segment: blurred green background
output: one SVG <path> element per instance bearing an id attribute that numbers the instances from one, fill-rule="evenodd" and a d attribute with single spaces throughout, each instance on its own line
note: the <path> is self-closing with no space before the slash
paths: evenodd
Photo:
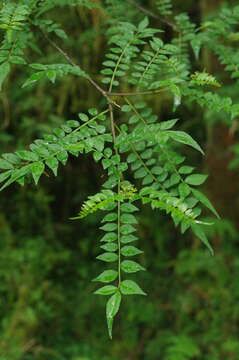
<path id="1" fill-rule="evenodd" d="M 97 192 L 105 179 L 104 170 L 87 156 L 71 159 L 65 167 L 61 167 L 57 178 L 45 176 L 37 187 L 30 183 L 25 186 L 13 185 L 1 194 L 0 215 L 0 360 L 189 360 L 220 360 L 239 359 L 239 232 L 238 169 L 230 170 L 229 164 L 233 158 L 230 148 L 238 142 L 238 136 L 228 115 L 223 113 L 212 113 L 194 104 L 185 104 L 177 109 L 176 116 L 182 120 L 182 127 L 200 142 L 206 151 L 205 158 L 200 158 L 193 150 L 185 149 L 188 162 L 210 174 L 204 190 L 222 217 L 207 231 L 216 254 L 213 258 L 199 241 L 188 234 L 182 236 L 166 215 L 143 208 L 139 216 L 140 248 L 145 251 L 140 260 L 148 271 L 140 275 L 140 283 L 148 294 L 147 298 L 129 297 L 123 304 L 120 314 L 115 321 L 113 341 L 109 341 L 105 321 L 105 300 L 92 294 L 96 285 L 90 281 L 102 270 L 102 264 L 94 259 L 99 253 L 98 243 L 101 235 L 98 229 L 100 215 L 96 214 L 83 221 L 71 222 L 69 218 L 77 213 L 82 203 L 88 196 Z M 84 112 L 90 107 L 102 107 L 102 98 L 87 82 L 68 76 L 58 80 L 55 85 L 43 80 L 34 87 L 20 88 L 30 73 L 27 67 L 15 66 L 0 96 L 0 153 L 24 148 L 35 139 L 67 120 L 76 118 L 78 112 Z M 107 15 L 101 10 L 76 6 L 54 8 L 46 14 L 46 18 L 60 24 L 59 28 L 64 29 L 67 35 L 65 39 L 55 39 L 99 82 L 99 73 L 106 49 L 105 24 Z M 187 11 L 196 24 L 216 10 L 225 1 L 213 0 L 173 1 L 176 13 Z M 219 92 L 238 100 L 239 84 L 227 79 L 216 58 L 206 49 L 201 58 L 201 64 L 194 63 L 195 70 L 203 69 L 227 80 Z M 27 50 L 26 56 L 29 62 L 48 63 L 63 63 L 61 57 L 40 34 L 35 32 L 38 46 Z M 149 100 L 155 111 L 164 121 L 172 116 L 171 98 L 161 96 Z M 122 18 L 137 22 L 143 16 L 135 7 L 128 4 L 128 13 L 122 13 Z M 168 27 L 152 18 L 152 25 L 165 30 L 164 39 L 170 41 L 174 32 Z M 153 1 L 141 1 L 142 6 L 152 9 Z M 114 3 L 120 8 L 124 3 L 119 0 Z M 229 5 L 238 4 L 232 0 Z"/>

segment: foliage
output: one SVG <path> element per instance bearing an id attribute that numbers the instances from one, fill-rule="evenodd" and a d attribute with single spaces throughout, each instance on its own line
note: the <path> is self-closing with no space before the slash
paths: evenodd
<path id="1" fill-rule="evenodd" d="M 48 180 L 50 170 L 56 176 L 87 162 L 93 163 L 94 177 L 99 179 L 96 187 L 87 185 L 93 174 L 83 174 L 81 181 L 86 190 L 81 195 L 77 194 L 78 184 L 72 180 L 74 189 L 66 202 L 73 207 L 62 218 L 80 219 L 87 218 L 80 226 L 90 228 L 82 232 L 90 239 L 101 237 L 99 243 L 103 252 L 99 254 L 95 246 L 80 243 L 76 248 L 87 255 L 79 272 L 85 285 L 92 276 L 95 282 L 103 283 L 98 289 L 91 285 L 81 293 L 80 300 L 88 298 L 87 293 L 93 290 L 99 297 L 100 304 L 107 295 L 106 316 L 109 335 L 112 339 L 113 321 L 122 306 L 127 306 L 123 313 L 128 322 L 151 323 L 144 355 L 146 359 L 199 359 L 212 339 L 216 342 L 218 317 L 213 318 L 214 329 L 207 339 L 199 339 L 197 324 L 190 324 L 188 319 L 195 311 L 203 329 L 207 317 L 206 300 L 214 311 L 219 305 L 204 295 L 206 283 L 215 278 L 219 294 L 229 279 L 229 274 L 223 274 L 223 261 L 221 253 L 212 258 L 198 247 L 197 238 L 209 249 L 210 254 L 215 253 L 208 239 L 230 235 L 234 240 L 236 231 L 231 223 L 221 219 L 208 197 L 198 188 L 205 183 L 207 176 L 195 162 L 207 151 L 201 130 L 196 131 L 186 118 L 193 105 L 201 113 L 227 112 L 228 124 L 238 116 L 236 97 L 230 96 L 225 89 L 229 76 L 237 82 L 236 29 L 239 20 L 238 6 L 224 7 L 207 21 L 194 22 L 187 13 L 173 13 L 172 1 L 154 1 L 165 26 L 172 26 L 176 36 L 165 35 L 163 26 L 151 16 L 145 17 L 143 4 L 132 2 L 115 6 L 114 1 L 28 1 L 6 2 L 1 5 L 0 19 L 2 34 L 2 43 L 0 48 L 2 100 L 6 105 L 5 94 L 12 85 L 15 100 L 27 98 L 21 115 L 35 107 L 45 121 L 43 126 L 25 118 L 22 126 L 30 122 L 32 128 L 22 141 L 13 140 L 9 148 L 3 141 L 0 163 L 2 188 L 14 198 L 15 194 L 8 186 L 16 182 L 25 187 L 35 199 L 33 205 L 37 207 L 37 189 L 32 190 L 32 181 L 41 189 Z M 7 251 L 13 235 L 7 226 L 5 240 L 7 259 L 25 269 L 24 258 L 32 253 L 29 268 L 34 274 L 45 266 L 45 270 L 37 279 L 43 281 L 62 264 L 69 275 L 79 264 L 74 251 L 64 250 L 64 245 L 55 243 L 56 230 L 49 230 L 47 237 L 40 225 L 38 232 L 41 257 L 45 252 L 51 260 L 40 259 L 35 272 L 34 267 L 39 249 L 34 243 L 34 228 L 21 251 L 19 244 L 12 256 Z M 45 357 L 60 358 L 59 351 L 47 353 L 50 342 L 38 355 L 37 344 L 34 350 L 20 345 L 29 334 L 23 334 L 10 341 L 13 328 L 9 318 L 5 320 L 2 349 L 14 360 Z M 159 285 L 151 274 L 162 271 L 162 301 L 172 301 L 174 295 L 166 292 L 172 282 L 178 294 L 173 311 L 174 316 L 182 309 L 177 325 L 173 326 L 169 315 L 157 314 L 157 299 L 161 297 L 154 288 Z M 64 358 L 81 359 L 81 352 L 87 359 L 102 358 L 102 348 L 94 351 L 81 345 L 81 350 L 61 350 Z M 239 342 L 232 336 L 217 354 L 216 346 L 204 360 L 220 359 L 237 351 Z M 50 320 L 45 289 L 51 285 L 45 284 L 34 290 L 30 297 L 32 304 L 43 295 L 44 301 L 39 306 L 46 323 Z M 228 72 L 217 74 L 203 63 L 203 53 L 210 49 Z M 65 6 L 70 6 L 73 15 L 82 17 L 82 40 L 78 39 L 64 11 Z M 148 245 L 135 246 L 135 241 L 148 240 L 143 227 L 150 229 L 152 239 L 153 247 L 163 252 L 160 256 Z M 33 220 L 40 224 L 39 216 L 51 205 L 45 189 L 42 193 L 42 205 Z M 179 233 L 184 234 L 181 238 L 182 244 L 176 242 L 179 254 L 167 250 L 167 243 L 172 235 L 179 238 Z M 29 329 L 34 328 L 37 320 L 30 304 L 25 311 Z M 49 297 L 62 305 L 65 300 L 56 284 Z M 82 287 L 73 276 L 72 283 L 66 286 L 69 298 Z M 26 227 L 26 222 L 14 219 L 17 236 L 14 241 L 24 242 L 24 236 L 19 229 L 19 225 Z M 157 294 L 152 303 L 143 296 L 137 302 L 128 295 L 146 295 Z M 124 323 L 129 344 L 136 344 L 137 333 L 128 331 Z M 158 333 L 157 321 L 162 324 L 170 323 L 171 330 Z M 17 81 L 19 91 L 10 81 L 17 70 L 21 73 Z M 75 228 L 71 225 L 61 225 L 65 239 L 70 228 Z M 211 211 L 218 219 L 204 218 L 203 212 Z M 79 64 L 64 50 L 69 45 Z M 92 256 L 105 263 L 105 267 L 92 263 Z M 154 340 L 149 340 L 152 333 L 161 349 L 155 352 Z M 79 323 L 83 323 L 82 314 L 74 305 Z M 89 323 L 83 325 L 93 328 L 95 317 L 91 314 Z M 20 293 L 19 307 L 27 302 L 26 297 Z M 25 280 L 31 292 L 33 276 Z M 84 203 L 78 215 L 72 217 L 80 203 Z M 237 273 L 237 263 L 234 259 L 230 267 Z M 127 358 L 126 352 L 118 350 L 119 358 Z M 213 269 L 213 263 L 221 267 L 218 275 Z M 201 273 L 208 271 L 205 283 L 201 278 Z M 43 219 L 49 228 L 52 220 L 49 214 L 49 219 Z M 91 15 L 95 29 L 91 32 L 92 23 L 86 18 Z M 163 230 L 160 234 L 154 225 L 159 223 Z M 190 291 L 183 301 L 184 290 L 189 287 Z M 94 305 L 90 299 L 85 313 Z M 148 214 L 149 223 L 146 227 L 144 214 Z M 16 277 L 15 270 L 11 268 L 10 277 Z M 65 165 L 66 170 L 58 170 L 59 164 Z M 239 161 L 235 159 L 231 166 L 237 167 Z M 43 103 L 37 104 L 38 93 Z M 101 325 L 100 314 L 95 322 Z M 101 221 L 99 228 L 95 230 L 97 221 Z M 86 192 L 93 193 L 85 200 Z M 173 230 L 169 217 L 177 229 Z M 3 289 L 3 294 L 9 294 L 9 290 Z M 57 191 L 52 183 L 51 192 Z M 116 336 L 120 334 L 117 323 Z M 92 56 L 95 48 L 98 56 Z M 52 110 L 58 102 L 57 111 Z M 230 304 L 227 293 L 225 301 Z M 236 153 L 238 145 L 232 147 Z M 79 46 L 81 40 L 86 46 Z M 143 306 L 145 313 L 139 313 Z"/>

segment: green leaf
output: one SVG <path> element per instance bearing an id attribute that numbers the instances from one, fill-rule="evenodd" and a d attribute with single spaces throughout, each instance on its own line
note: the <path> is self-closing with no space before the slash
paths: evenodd
<path id="1" fill-rule="evenodd" d="M 103 223 L 106 222 L 115 221 L 117 218 L 117 213 L 110 213 L 108 214 L 103 218 L 101 222 Z"/>
<path id="2" fill-rule="evenodd" d="M 130 214 L 123 214 L 121 217 L 121 222 L 125 224 L 136 224 L 138 223 L 135 217 L 136 216 L 134 216 Z"/>
<path id="3" fill-rule="evenodd" d="M 127 235 L 125 235 L 121 237 L 120 241 L 122 242 L 120 243 L 126 244 L 137 240 L 139 239 L 135 236 L 131 234 Z"/>
<path id="4" fill-rule="evenodd" d="M 98 110 L 95 108 L 90 108 L 88 111 L 90 115 L 95 116 L 98 114 Z"/>
<path id="5" fill-rule="evenodd" d="M 185 183 L 181 183 L 178 188 L 180 196 L 180 197 L 184 198 L 186 197 L 190 194 L 191 190 L 191 188 Z"/>
<path id="6" fill-rule="evenodd" d="M 104 231 L 111 232 L 117 229 L 117 224 L 113 223 L 108 223 L 103 226 L 99 228 Z"/>
<path id="7" fill-rule="evenodd" d="M 18 156 L 14 154 L 10 153 L 4 153 L 6 154 L 2 154 L 2 157 L 9 162 L 15 165 L 18 165 L 20 162 L 20 160 Z"/>
<path id="8" fill-rule="evenodd" d="M 131 280 L 125 280 L 121 282 L 120 286 L 120 290 L 123 295 L 147 295 L 139 286 L 137 283 Z"/>
<path id="9" fill-rule="evenodd" d="M 181 174 L 190 174 L 194 169 L 194 167 L 188 166 L 183 166 L 177 171 Z"/>
<path id="10" fill-rule="evenodd" d="M 103 154 L 97 151 L 98 152 L 94 152 L 93 155 L 94 160 L 97 162 L 103 157 Z"/>
<path id="11" fill-rule="evenodd" d="M 124 260 L 121 264 L 121 269 L 125 272 L 129 273 L 133 273 L 143 270 L 145 270 L 145 268 L 141 266 L 141 265 L 134 261 L 130 260 Z"/>
<path id="12" fill-rule="evenodd" d="M 92 280 L 93 281 L 98 281 L 104 283 L 108 283 L 114 281 L 118 276 L 118 272 L 114 270 L 106 270 L 102 272 L 99 276 Z"/>
<path id="13" fill-rule="evenodd" d="M 22 86 L 23 88 L 29 85 L 33 84 L 44 77 L 45 77 L 45 72 L 43 71 L 39 71 L 41 72 L 38 72 L 34 74 L 29 78 L 26 80 Z"/>
<path id="14" fill-rule="evenodd" d="M 89 119 L 88 115 L 87 115 L 83 113 L 79 113 L 78 115 L 80 119 L 84 122 L 87 122 Z"/>
<path id="15" fill-rule="evenodd" d="M 114 253 L 107 252 L 105 253 L 104 253 L 96 257 L 99 260 L 107 262 L 114 262 L 118 260 L 118 255 Z"/>
<path id="16" fill-rule="evenodd" d="M 39 156 L 36 154 L 32 152 L 23 150 L 22 151 L 18 151 L 16 152 L 17 156 L 19 156 L 22 160 L 29 161 L 37 161 L 39 160 Z"/>
<path id="17" fill-rule="evenodd" d="M 57 154 L 57 159 L 64 165 L 65 165 L 68 159 L 68 155 L 67 151 L 62 151 Z"/>
<path id="18" fill-rule="evenodd" d="M 142 251 L 137 248 L 133 246 L 125 246 L 121 248 L 121 254 L 125 256 L 133 256 L 143 253 L 143 251 Z"/>
<path id="19" fill-rule="evenodd" d="M 22 177 L 24 177 L 30 170 L 30 166 L 32 165 L 26 165 L 19 169 L 16 169 L 11 171 L 11 175 L 10 179 L 6 182 L 4 184 L 1 188 L 0 191 L 1 191 L 8 186 L 18 180 Z"/>
<path id="20" fill-rule="evenodd" d="M 8 171 L 6 171 L 0 174 L 0 183 L 7 179 L 11 174 L 13 172 L 10 170 Z"/>
<path id="21" fill-rule="evenodd" d="M 105 296 L 113 294 L 119 289 L 115 286 L 111 285 L 108 285 L 104 286 L 95 291 L 94 294 L 101 295 L 107 295 Z"/>
<path id="22" fill-rule="evenodd" d="M 169 136 L 174 140 L 181 143 L 188 145 L 199 151 L 203 154 L 204 154 L 203 150 L 202 149 L 196 141 L 188 134 L 182 131 L 172 131 L 170 130 L 166 132 L 168 136 Z"/>
<path id="23" fill-rule="evenodd" d="M 9 170 L 7 169 L 12 169 L 14 168 L 12 164 L 6 160 L 0 159 L 0 169 L 4 169 Z"/>
<path id="24" fill-rule="evenodd" d="M 112 242 L 116 240 L 117 240 L 117 234 L 112 232 L 105 234 L 101 240 L 99 241 L 104 242 Z"/>
<path id="25" fill-rule="evenodd" d="M 160 122 L 159 126 L 161 130 L 167 130 L 171 128 L 176 124 L 179 119 L 172 119 L 172 120 L 161 122 Z"/>
<path id="26" fill-rule="evenodd" d="M 41 161 L 39 162 L 34 162 L 31 166 L 31 172 L 35 183 L 37 186 L 40 177 L 44 171 L 45 167 L 44 163 Z"/>
<path id="27" fill-rule="evenodd" d="M 125 112 L 129 112 L 133 109 L 130 108 L 132 107 L 128 105 L 124 105 L 121 107 L 121 111 Z"/>
<path id="28" fill-rule="evenodd" d="M 164 169 L 163 168 L 159 166 L 156 166 L 152 168 L 151 172 L 156 175 L 161 175 L 163 173 Z"/>
<path id="29" fill-rule="evenodd" d="M 100 246 L 102 249 L 108 252 L 113 252 L 117 250 L 118 249 L 118 245 L 117 244 L 113 242 L 114 243 L 107 243 L 104 245 Z"/>
<path id="30" fill-rule="evenodd" d="M 145 177 L 147 174 L 147 170 L 143 167 L 142 167 L 136 171 L 134 175 L 135 179 L 139 179 Z"/>
<path id="31" fill-rule="evenodd" d="M 121 211 L 124 212 L 131 213 L 139 210 L 138 209 L 138 208 L 131 203 L 123 203 L 121 206 Z"/>
<path id="32" fill-rule="evenodd" d="M 193 185 L 197 186 L 203 184 L 206 180 L 208 176 L 207 175 L 199 174 L 194 174 L 192 175 L 188 175 L 190 176 L 186 177 L 185 182 L 191 185 Z"/>
<path id="33" fill-rule="evenodd" d="M 57 172 L 58 166 L 59 163 L 57 159 L 53 157 L 46 159 L 46 161 L 45 161 L 47 166 L 52 170 L 55 176 L 57 176 Z"/>
<path id="34" fill-rule="evenodd" d="M 11 65 L 7 62 L 5 62 L 0 65 L 0 90 L 1 92 L 3 83 L 11 69 L 10 66 Z"/>
<path id="35" fill-rule="evenodd" d="M 195 189 L 192 189 L 192 192 L 195 197 L 204 205 L 209 209 L 219 218 L 220 218 L 220 217 L 216 210 L 211 203 L 207 197 L 201 192 Z"/>
<path id="36" fill-rule="evenodd" d="M 62 138 L 65 136 L 65 131 L 64 133 L 63 129 L 59 128 L 55 128 L 54 127 L 53 132 L 57 137 Z"/>
<path id="37" fill-rule="evenodd" d="M 53 83 L 55 83 L 55 81 L 57 73 L 55 70 L 48 70 L 46 73 L 47 78 Z"/>
<path id="38" fill-rule="evenodd" d="M 214 251 L 211 246 L 201 226 L 196 224 L 193 224 L 191 227 L 191 228 L 193 232 L 196 236 L 197 237 L 202 241 L 209 250 L 212 256 L 213 254 L 214 256 Z"/>
<path id="39" fill-rule="evenodd" d="M 66 122 L 67 126 L 72 127 L 70 128 L 75 128 L 79 127 L 80 123 L 78 121 L 72 120 L 70 120 Z"/>
<path id="40" fill-rule="evenodd" d="M 131 153 L 127 158 L 127 162 L 130 163 L 135 162 L 137 159 L 137 155 L 135 153 Z"/>
<path id="41" fill-rule="evenodd" d="M 149 22 L 148 17 L 146 17 L 139 23 L 138 28 L 139 32 L 141 32 L 146 29 L 149 24 Z"/>
<path id="42" fill-rule="evenodd" d="M 112 334 L 113 320 L 115 316 L 119 310 L 120 305 L 121 301 L 121 296 L 120 292 L 116 292 L 115 294 L 111 296 L 106 305 L 106 314 L 108 329 L 109 336 L 112 340 Z"/>
<path id="43" fill-rule="evenodd" d="M 124 224 L 126 225 L 122 225 L 120 228 L 120 230 L 121 234 L 126 235 L 127 235 L 136 231 L 136 229 L 132 226 L 129 224 Z"/>

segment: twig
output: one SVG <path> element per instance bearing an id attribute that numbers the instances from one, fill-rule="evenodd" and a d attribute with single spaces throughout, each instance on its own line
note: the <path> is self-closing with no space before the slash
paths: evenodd
<path id="1" fill-rule="evenodd" d="M 112 105 L 111 103 L 107 104 L 109 105 L 110 116 L 111 124 L 111 130 L 113 138 L 114 145 L 116 142 L 116 137 L 115 128 L 114 117 Z"/>
<path id="2" fill-rule="evenodd" d="M 77 65 L 67 53 L 61 48 L 52 40 L 48 37 L 46 33 L 41 29 L 40 30 L 41 32 L 46 39 L 51 45 L 53 47 L 69 62 L 72 66 L 77 66 Z M 108 97 L 108 95 L 106 91 L 102 88 L 88 75 L 87 74 L 87 78 L 90 83 L 105 97 L 106 97 L 108 101 L 112 102 Z M 117 105 L 116 103 L 115 105 Z"/>
<path id="3" fill-rule="evenodd" d="M 125 0 L 130 3 L 134 6 L 138 8 L 140 11 L 153 18 L 159 20 L 169 26 L 173 28 L 176 28 L 176 24 L 173 23 L 167 20 L 162 17 L 157 15 L 148 9 L 137 3 L 136 1 L 132 0 Z"/>
<path id="4" fill-rule="evenodd" d="M 159 89 L 150 91 L 134 92 L 107 92 L 105 93 L 109 96 L 129 96 L 146 95 L 150 95 L 163 92 L 168 90 L 168 88 L 162 88 L 164 89 Z"/>

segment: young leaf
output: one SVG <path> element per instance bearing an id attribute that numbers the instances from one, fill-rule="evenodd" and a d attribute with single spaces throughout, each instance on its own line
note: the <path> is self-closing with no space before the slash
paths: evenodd
<path id="1" fill-rule="evenodd" d="M 106 314 L 108 329 L 109 336 L 112 340 L 112 334 L 113 320 L 115 316 L 119 310 L 120 305 L 121 301 L 121 296 L 120 292 L 116 292 L 115 294 L 111 296 L 106 305 Z"/>

